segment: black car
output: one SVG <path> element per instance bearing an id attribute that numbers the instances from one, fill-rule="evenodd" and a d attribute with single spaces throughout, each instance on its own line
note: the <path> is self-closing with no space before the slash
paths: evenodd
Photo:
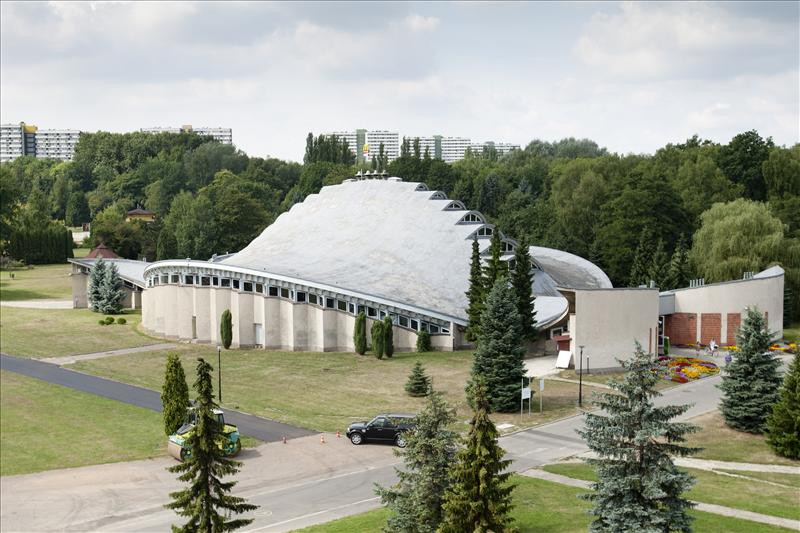
<path id="1" fill-rule="evenodd" d="M 350 439 L 353 444 L 358 445 L 368 441 L 375 442 L 393 443 L 402 448 L 406 446 L 406 441 L 404 435 L 405 432 L 414 428 L 414 419 L 415 415 L 407 414 L 380 414 L 369 422 L 359 422 L 351 424 L 346 431 L 346 436 Z"/>

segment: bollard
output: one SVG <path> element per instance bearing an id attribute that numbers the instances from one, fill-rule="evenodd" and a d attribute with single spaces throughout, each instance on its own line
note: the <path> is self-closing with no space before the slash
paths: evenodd
<path id="1" fill-rule="evenodd" d="M 282 440 L 283 444 L 287 444 L 287 439 L 285 435 L 282 438 Z"/>

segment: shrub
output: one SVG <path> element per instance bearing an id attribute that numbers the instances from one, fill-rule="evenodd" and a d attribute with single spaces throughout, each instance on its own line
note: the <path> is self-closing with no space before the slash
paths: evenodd
<path id="1" fill-rule="evenodd" d="M 127 323 L 126 319 L 122 317 L 118 317 L 116 321 L 117 324 L 123 325 Z"/>
<path id="2" fill-rule="evenodd" d="M 110 316 L 106 316 L 108 317 L 105 317 L 105 323 L 108 325 L 110 325 L 114 323 L 115 321 L 114 317 Z"/>
<path id="3" fill-rule="evenodd" d="M 417 337 L 416 348 L 417 352 L 428 352 L 432 351 L 430 335 L 427 331 L 420 331 Z"/>
<path id="4" fill-rule="evenodd" d="M 106 325 L 106 323 L 104 319 L 99 319 L 98 322 L 99 325 L 104 326 Z"/>
<path id="5" fill-rule="evenodd" d="M 366 315 L 362 312 L 358 314 L 355 320 L 354 331 L 354 343 L 355 351 L 360 355 L 364 355 L 367 349 L 366 326 Z"/>
<path id="6" fill-rule="evenodd" d="M 384 342 L 384 353 L 387 358 L 391 358 L 394 352 L 393 333 L 393 326 L 391 317 L 388 316 L 384 318 L 383 326 Z"/>
<path id="7" fill-rule="evenodd" d="M 372 348 L 375 358 L 382 359 L 384 354 L 384 335 L 383 322 L 379 321 L 374 321 L 371 327 Z"/>
<path id="8" fill-rule="evenodd" d="M 232 341 L 232 316 L 230 311 L 226 309 L 221 315 L 220 326 L 220 335 L 222 344 L 225 349 L 229 349 L 231 345 Z"/>

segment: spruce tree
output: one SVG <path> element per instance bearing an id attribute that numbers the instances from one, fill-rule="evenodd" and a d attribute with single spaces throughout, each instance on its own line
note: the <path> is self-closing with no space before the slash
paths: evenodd
<path id="1" fill-rule="evenodd" d="M 653 253 L 652 234 L 649 228 L 645 228 L 640 234 L 638 245 L 635 252 L 629 278 L 628 286 L 634 287 L 649 283 L 649 272 Z"/>
<path id="2" fill-rule="evenodd" d="M 167 357 L 164 382 L 161 395 L 163 410 L 163 417 L 165 433 L 170 436 L 175 433 L 181 426 L 186 417 L 189 406 L 189 392 L 183 367 L 179 355 L 171 352 Z"/>
<path id="3" fill-rule="evenodd" d="M 489 249 L 490 255 L 487 264 L 484 268 L 484 291 L 487 295 L 494 285 L 498 278 L 505 277 L 507 270 L 506 265 L 501 261 L 502 249 L 502 243 L 499 229 L 495 227 L 492 234 Z"/>
<path id="4" fill-rule="evenodd" d="M 101 288 L 105 275 L 107 263 L 101 258 L 95 262 L 90 274 L 89 285 L 87 293 L 88 303 L 92 311 L 97 312 L 101 312 L 102 301 L 101 298 Z"/>
<path id="5" fill-rule="evenodd" d="M 107 263 L 104 270 L 103 277 L 99 286 L 99 298 L 98 311 L 107 314 L 119 314 L 122 310 L 122 301 L 125 295 L 122 287 L 122 283 L 118 273 L 118 269 L 114 263 Z"/>
<path id="6" fill-rule="evenodd" d="M 489 401 L 493 411 L 504 412 L 515 411 L 519 406 L 521 381 L 525 374 L 523 361 L 524 353 L 522 336 L 520 330 L 520 321 L 513 290 L 506 281 L 504 277 L 497 281 L 489 294 L 484 312 L 481 319 L 482 329 L 473 361 L 472 378 L 481 377 L 485 380 Z"/>
<path id="7" fill-rule="evenodd" d="M 781 364 L 781 360 L 769 351 L 770 338 L 765 319 L 761 312 L 754 308 L 748 308 L 737 338 L 739 350 L 734 356 L 732 362 L 722 369 L 722 382 L 719 386 L 723 393 L 720 408 L 721 413 L 727 425 L 737 430 L 759 434 L 763 432 L 766 420 L 774 403 L 778 400 L 781 380 L 778 370 Z"/>
<path id="8" fill-rule="evenodd" d="M 447 428 L 456 421 L 455 410 L 445 402 L 440 392 L 431 391 L 422 410 L 415 418 L 416 428 L 406 434 L 406 448 L 395 453 L 403 458 L 404 468 L 395 468 L 399 480 L 394 486 L 387 488 L 377 486 L 376 492 L 381 498 L 382 503 L 388 507 L 390 514 L 384 531 L 391 533 L 434 533 L 442 520 L 442 504 L 444 493 L 450 486 L 449 470 L 456 455 L 458 434 Z"/>
<path id="9" fill-rule="evenodd" d="M 430 378 L 426 375 L 423 367 L 420 361 L 417 361 L 412 369 L 404 388 L 409 395 L 413 397 L 419 397 L 427 395 L 430 385 Z"/>
<path id="10" fill-rule="evenodd" d="M 522 240 L 515 250 L 515 255 L 514 268 L 511 277 L 511 281 L 514 291 L 516 301 L 516 305 L 520 320 L 520 332 L 524 340 L 532 341 L 536 339 L 537 333 L 535 326 L 535 313 L 534 306 L 535 298 L 532 291 L 532 281 L 530 273 L 532 267 L 532 263 L 527 243 Z"/>
<path id="11" fill-rule="evenodd" d="M 428 331 L 418 331 L 416 345 L 416 351 L 419 353 L 424 353 L 432 351 L 431 339 Z"/>
<path id="12" fill-rule="evenodd" d="M 354 345 L 356 353 L 363 356 L 367 350 L 366 321 L 366 317 L 364 313 L 360 312 L 355 319 L 354 330 Z"/>
<path id="13" fill-rule="evenodd" d="M 632 359 L 619 361 L 626 373 L 624 380 L 609 382 L 616 392 L 600 394 L 593 403 L 603 411 L 604 415 L 586 413 L 584 429 L 578 431 L 597 458 L 586 459 L 596 470 L 598 481 L 593 485 L 594 492 L 582 496 L 595 504 L 590 512 L 596 517 L 589 531 L 613 533 L 624 531 L 661 532 L 691 532 L 691 518 L 687 511 L 693 504 L 681 496 L 694 482 L 692 476 L 676 467 L 672 460 L 673 456 L 687 456 L 699 450 L 680 445 L 686 441 L 686 435 L 698 428 L 687 423 L 669 421 L 685 413 L 690 405 L 654 406 L 653 399 L 661 394 L 654 389 L 660 378 L 660 367 L 657 360 L 644 352 L 638 342 Z"/>
<path id="14" fill-rule="evenodd" d="M 657 287 L 663 287 L 667 280 L 667 275 L 669 266 L 670 258 L 665 249 L 665 245 L 663 239 L 659 239 L 651 258 L 648 273 L 648 282 L 651 280 L 655 281 Z"/>
<path id="15" fill-rule="evenodd" d="M 169 472 L 181 474 L 177 480 L 190 484 L 182 490 L 171 493 L 172 502 L 164 506 L 175 511 L 181 516 L 187 517 L 188 521 L 181 527 L 172 526 L 174 532 L 188 533 L 200 531 L 207 532 L 219 532 L 235 530 L 251 523 L 253 519 L 227 519 L 232 514 L 239 514 L 256 509 L 258 506 L 246 503 L 246 499 L 228 494 L 235 485 L 235 481 L 222 482 L 222 476 L 232 476 L 239 471 L 241 463 L 226 457 L 216 442 L 222 429 L 217 422 L 214 410 L 218 407 L 214 402 L 211 374 L 213 367 L 199 357 L 197 368 L 197 378 L 193 386 L 197 394 L 195 411 L 196 423 L 194 431 L 189 435 L 186 443 L 192 452 L 186 461 L 168 468 Z"/>
<path id="16" fill-rule="evenodd" d="M 504 472 L 512 461 L 502 459 L 505 453 L 498 443 L 498 431 L 489 417 L 490 408 L 486 385 L 481 378 L 477 378 L 471 388 L 472 397 L 470 402 L 474 411 L 465 445 L 458 453 L 451 472 L 451 484 L 445 493 L 443 507 L 443 518 L 439 531 L 444 533 L 505 531 L 511 527 L 512 494 L 514 487 L 508 483 L 510 472 Z"/>
<path id="17" fill-rule="evenodd" d="M 382 360 L 384 353 L 384 342 L 383 321 L 374 321 L 371 327 L 372 350 L 375 357 Z"/>
<path id="18" fill-rule="evenodd" d="M 484 307 L 486 293 L 480 256 L 479 244 L 476 235 L 472 243 L 472 250 L 470 268 L 469 288 L 466 294 L 469 304 L 467 309 L 468 325 L 466 334 L 466 338 L 471 342 L 475 342 L 478 338 L 480 334 L 480 317 Z"/>
<path id="19" fill-rule="evenodd" d="M 387 358 L 391 358 L 394 353 L 393 330 L 393 325 L 391 317 L 388 316 L 384 318 L 383 325 L 383 332 L 384 338 L 383 345 L 384 353 Z"/>
<path id="20" fill-rule="evenodd" d="M 688 248 L 685 237 L 682 234 L 677 243 L 668 267 L 664 289 L 669 290 L 680 288 L 688 286 L 691 275 L 690 271 L 688 253 Z"/>
<path id="21" fill-rule="evenodd" d="M 225 349 L 229 349 L 231 345 L 232 341 L 232 316 L 230 310 L 226 309 L 221 315 L 220 324 L 220 337 L 222 345 Z"/>
<path id="22" fill-rule="evenodd" d="M 800 459 L 800 348 L 795 348 L 794 358 L 784 379 L 779 400 L 773 405 L 772 410 L 767 419 L 767 442 L 776 454 L 793 459 Z"/>

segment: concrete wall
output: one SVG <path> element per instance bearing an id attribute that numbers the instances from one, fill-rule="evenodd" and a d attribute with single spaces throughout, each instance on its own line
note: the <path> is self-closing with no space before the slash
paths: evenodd
<path id="1" fill-rule="evenodd" d="M 575 290 L 575 314 L 570 319 L 571 350 L 574 362 L 578 361 L 580 346 L 584 344 L 584 358 L 589 357 L 592 370 L 602 370 L 620 367 L 615 359 L 624 359 L 632 355 L 637 340 L 646 352 L 655 352 L 657 347 L 659 295 L 657 289 L 599 289 L 597 290 Z"/>
<path id="2" fill-rule="evenodd" d="M 252 347 L 256 344 L 255 325 L 262 325 L 264 341 L 263 348 L 296 351 L 354 351 L 353 336 L 355 317 L 348 313 L 307 303 L 299 303 L 286 299 L 223 288 L 167 284 L 150 287 L 142 293 L 142 326 L 152 333 L 170 338 L 215 344 L 219 343 L 219 317 L 226 308 L 232 313 L 233 334 L 232 347 Z M 395 351 L 415 351 L 417 332 L 395 325 L 393 332 Z M 450 335 L 431 335 L 432 344 L 436 350 L 450 351 L 464 339 L 452 323 Z M 368 339 L 373 319 L 367 318 Z"/>
<path id="3" fill-rule="evenodd" d="M 769 330 L 774 338 L 781 338 L 783 334 L 783 318 L 784 276 L 767 277 L 701 286 L 673 291 L 675 304 L 675 314 L 667 317 L 665 333 L 673 343 L 690 344 L 698 341 L 707 345 L 712 339 L 721 345 L 736 344 L 735 336 L 747 307 L 755 307 L 766 315 Z"/>

